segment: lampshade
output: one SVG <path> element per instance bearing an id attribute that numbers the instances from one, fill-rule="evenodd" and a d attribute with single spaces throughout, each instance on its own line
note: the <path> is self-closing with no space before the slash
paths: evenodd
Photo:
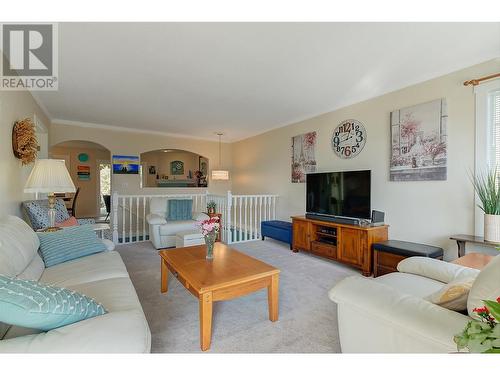
<path id="1" fill-rule="evenodd" d="M 219 139 L 219 169 L 215 170 L 212 170 L 211 174 L 212 178 L 212 180 L 229 180 L 229 174 L 228 170 L 225 170 L 221 169 L 221 137 L 224 133 L 215 133 L 218 135 Z"/>
<path id="2" fill-rule="evenodd" d="M 57 193 L 74 192 L 76 191 L 75 186 L 66 167 L 64 160 L 48 159 L 37 159 L 35 165 L 29 176 L 24 189 L 24 193 Z"/>
<path id="3" fill-rule="evenodd" d="M 213 180 L 229 180 L 229 172 L 226 170 L 212 170 L 212 171 L 211 175 Z"/>

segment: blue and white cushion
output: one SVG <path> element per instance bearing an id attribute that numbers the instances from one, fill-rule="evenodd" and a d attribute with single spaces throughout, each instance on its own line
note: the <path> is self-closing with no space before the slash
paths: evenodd
<path id="1" fill-rule="evenodd" d="M 47 331 L 53 329 L 107 313 L 104 307 L 91 298 L 72 290 L 42 284 L 35 281 L 16 279 L 0 275 L 0 321 L 7 324 Z"/>
<path id="2" fill-rule="evenodd" d="M 192 207 L 193 201 L 190 199 L 168 199 L 168 214 L 166 219 L 171 221 L 188 220 L 192 220 Z"/>
<path id="3" fill-rule="evenodd" d="M 60 263 L 108 250 L 103 242 L 97 238 L 97 236 L 91 225 L 78 225 L 80 226 L 67 227 L 61 230 L 54 232 L 37 232 L 40 242 L 40 246 L 39 250 L 44 261 L 46 267 L 50 267 Z"/>
<path id="4" fill-rule="evenodd" d="M 27 215 L 32 227 L 35 231 L 41 229 L 49 227 L 49 221 L 48 214 L 49 204 L 47 199 L 43 200 L 35 200 L 23 202 L 24 207 Z M 65 221 L 70 218 L 66 207 L 62 199 L 56 199 L 55 207 L 56 213 L 55 222 L 61 222 Z"/>

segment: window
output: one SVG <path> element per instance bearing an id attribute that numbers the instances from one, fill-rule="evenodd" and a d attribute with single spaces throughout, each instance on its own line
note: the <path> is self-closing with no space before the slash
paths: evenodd
<path id="1" fill-rule="evenodd" d="M 483 173 L 490 169 L 500 165 L 500 79 L 496 79 L 479 85 L 474 88 L 476 98 L 475 141 L 475 173 Z M 479 236 L 483 236 L 483 213 L 477 206 L 480 202 L 476 195 L 475 200 L 476 205 L 475 212 L 475 234 Z"/>
<path id="2" fill-rule="evenodd" d="M 487 163 L 490 168 L 496 166 L 500 166 L 500 88 L 499 90 L 489 91 L 487 100 L 488 104 L 487 125 L 488 139 L 488 148 Z"/>

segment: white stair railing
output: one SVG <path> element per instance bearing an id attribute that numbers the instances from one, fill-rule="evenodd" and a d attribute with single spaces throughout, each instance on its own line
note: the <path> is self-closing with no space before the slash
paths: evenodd
<path id="1" fill-rule="evenodd" d="M 140 242 L 149 240 L 149 226 L 145 218 L 149 212 L 149 203 L 151 198 L 156 197 L 176 199 L 193 199 L 193 212 L 205 212 L 207 202 L 212 201 L 216 202 L 216 211 L 221 214 L 222 241 L 228 244 L 251 241 L 261 239 L 261 221 L 274 220 L 276 216 L 277 195 L 233 195 L 229 190 L 226 195 L 216 195 L 207 193 L 189 194 L 146 195 L 121 195 L 117 192 L 113 192 L 112 203 L 112 223 L 113 243 L 118 244 Z"/>

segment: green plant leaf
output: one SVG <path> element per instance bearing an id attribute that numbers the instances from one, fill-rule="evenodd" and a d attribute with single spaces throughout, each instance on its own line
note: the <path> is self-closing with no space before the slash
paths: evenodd
<path id="1" fill-rule="evenodd" d="M 487 339 L 485 340 L 475 338 L 470 340 L 469 339 L 468 347 L 470 352 L 475 353 L 483 353 L 493 348 L 492 341 Z"/>
<path id="2" fill-rule="evenodd" d="M 500 185 L 499 181 L 498 166 L 485 173 L 479 173 L 470 177 L 476 193 L 482 204 L 478 205 L 486 214 L 499 215 L 500 213 Z"/>
<path id="3" fill-rule="evenodd" d="M 491 315 L 500 323 L 500 303 L 494 301 L 486 300 L 484 301 L 483 301 L 488 309 Z"/>
<path id="4" fill-rule="evenodd" d="M 471 321 L 467 327 L 467 331 L 466 333 L 471 336 L 473 335 L 482 333 L 485 330 L 489 330 L 490 328 L 489 324 L 485 323 L 486 322 L 475 321 Z"/>
<path id="5" fill-rule="evenodd" d="M 496 325 L 492 330 L 491 335 L 490 333 L 490 337 L 496 338 L 500 338 L 500 324 L 496 324 Z"/>
<path id="6" fill-rule="evenodd" d="M 496 354 L 500 354 L 500 348 L 493 348 L 488 350 L 484 353 Z"/>

